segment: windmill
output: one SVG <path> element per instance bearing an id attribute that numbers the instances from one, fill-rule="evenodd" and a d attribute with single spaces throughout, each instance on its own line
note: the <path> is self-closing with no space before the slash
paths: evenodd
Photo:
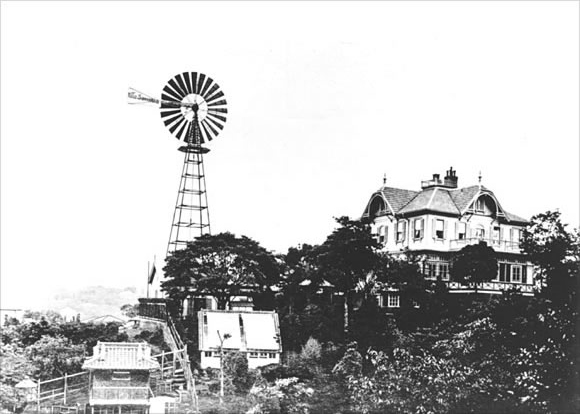
<path id="1" fill-rule="evenodd" d="M 217 136 L 224 126 L 227 114 L 227 103 L 219 86 L 213 79 L 201 73 L 193 72 L 185 72 L 172 77 L 162 89 L 161 99 L 157 99 L 129 87 L 128 97 L 130 105 L 147 103 L 159 105 L 161 119 L 174 137 L 186 144 L 178 148 L 185 155 L 167 249 L 167 254 L 184 247 L 197 236 L 211 233 L 203 157 L 210 150 L 203 145 Z"/>

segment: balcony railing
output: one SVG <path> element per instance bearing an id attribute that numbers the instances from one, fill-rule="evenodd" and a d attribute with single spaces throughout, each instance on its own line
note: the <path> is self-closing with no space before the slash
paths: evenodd
<path id="1" fill-rule="evenodd" d="M 134 404 L 149 404 L 149 399 L 150 391 L 149 387 L 93 387 L 91 391 L 90 400 L 90 404 L 127 404 L 125 405 Z"/>
<path id="2" fill-rule="evenodd" d="M 456 249 L 458 250 L 468 245 L 480 244 L 480 242 L 484 242 L 495 250 L 495 251 L 520 253 L 519 242 L 516 242 L 504 240 L 484 238 L 468 238 L 466 239 L 455 239 L 450 241 L 450 247 L 452 250 Z"/>
<path id="3" fill-rule="evenodd" d="M 457 282 L 447 282 L 448 287 L 451 292 L 456 291 L 462 291 L 460 292 L 469 291 L 490 292 L 495 292 L 499 293 L 503 291 L 508 290 L 515 287 L 520 290 L 521 293 L 529 295 L 534 293 L 534 285 L 519 283 L 513 283 L 492 281 L 490 282 L 483 282 L 464 285 Z"/>

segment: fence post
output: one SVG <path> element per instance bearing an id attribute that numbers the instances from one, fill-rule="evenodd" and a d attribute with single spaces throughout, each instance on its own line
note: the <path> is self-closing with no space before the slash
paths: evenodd
<path id="1" fill-rule="evenodd" d="M 41 411 L 40 410 L 40 379 L 38 379 L 37 386 L 37 412 Z"/>
<path id="2" fill-rule="evenodd" d="M 161 356 L 162 359 L 161 364 L 161 378 L 163 381 L 164 377 L 164 373 L 165 357 L 165 352 L 163 352 Z"/>
<path id="3" fill-rule="evenodd" d="M 63 404 L 66 405 L 67 403 L 67 373 L 65 373 L 64 378 L 64 385 L 63 400 Z"/>

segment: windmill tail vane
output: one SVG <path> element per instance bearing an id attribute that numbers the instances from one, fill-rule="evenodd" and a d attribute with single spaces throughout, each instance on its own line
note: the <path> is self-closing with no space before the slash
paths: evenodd
<path id="1" fill-rule="evenodd" d="M 147 103 L 160 104 L 160 100 L 152 97 L 148 95 L 133 88 L 129 87 L 128 92 L 128 104 L 142 104 Z"/>

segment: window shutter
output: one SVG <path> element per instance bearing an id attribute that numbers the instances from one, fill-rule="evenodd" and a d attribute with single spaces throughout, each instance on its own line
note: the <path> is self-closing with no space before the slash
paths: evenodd
<path id="1" fill-rule="evenodd" d="M 499 281 L 501 282 L 505 282 L 505 265 L 504 263 L 500 263 L 499 266 Z"/>
<path id="2" fill-rule="evenodd" d="M 527 267 L 528 266 L 524 265 L 522 267 L 522 275 L 521 279 L 522 283 L 527 284 Z"/>
<path id="3" fill-rule="evenodd" d="M 506 267 L 505 272 L 505 281 L 507 282 L 511 282 L 511 264 L 506 264 L 505 267 Z"/>
<path id="4" fill-rule="evenodd" d="M 458 237 L 459 231 L 459 222 L 455 222 L 455 233 L 454 238 L 456 239 L 460 238 Z"/>
<path id="5" fill-rule="evenodd" d="M 436 220 L 437 219 L 433 218 L 432 223 L 432 236 L 435 240 L 436 236 Z"/>
<path id="6" fill-rule="evenodd" d="M 447 229 L 448 225 L 447 220 L 444 220 L 443 235 L 443 239 L 446 239 L 447 237 Z"/>
<path id="7" fill-rule="evenodd" d="M 423 239 L 425 232 L 425 222 L 424 218 L 422 218 L 420 219 L 421 225 L 421 234 L 420 239 Z"/>
<path id="8" fill-rule="evenodd" d="M 503 232 L 504 234 L 504 230 L 503 226 L 500 226 L 499 235 L 499 239 L 502 240 L 503 240 L 504 237 Z"/>
<path id="9" fill-rule="evenodd" d="M 384 229 L 384 242 L 387 243 L 388 241 L 388 231 L 389 227 L 387 226 L 385 226 Z"/>
<path id="10" fill-rule="evenodd" d="M 514 238 L 514 229 L 512 228 L 510 228 L 510 236 L 509 241 L 512 242 L 513 242 Z"/>
<path id="11" fill-rule="evenodd" d="M 402 240 L 403 241 L 404 241 L 406 237 L 407 227 L 407 222 L 405 221 L 401 222 L 403 223 Z"/>

